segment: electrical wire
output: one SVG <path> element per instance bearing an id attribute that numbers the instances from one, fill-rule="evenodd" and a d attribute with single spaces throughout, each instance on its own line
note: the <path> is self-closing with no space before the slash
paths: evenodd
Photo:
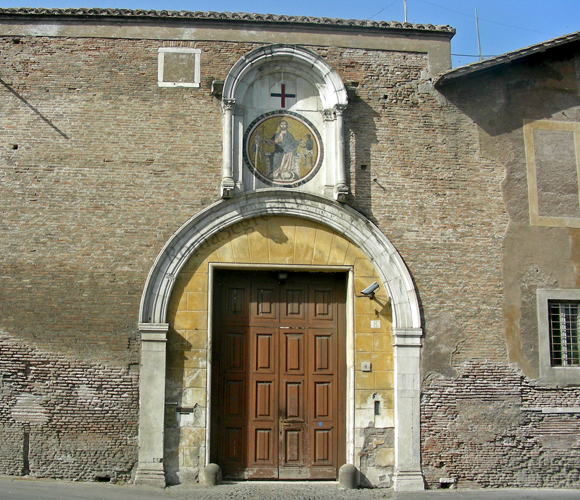
<path id="1" fill-rule="evenodd" d="M 372 16 L 371 16 L 366 20 L 370 20 L 374 17 L 378 15 L 399 1 L 401 0 L 395 0 L 388 5 Z"/>

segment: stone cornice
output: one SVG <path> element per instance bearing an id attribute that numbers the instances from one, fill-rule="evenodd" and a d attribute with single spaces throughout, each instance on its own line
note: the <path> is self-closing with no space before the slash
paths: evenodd
<path id="1" fill-rule="evenodd" d="M 221 12 L 137 10 L 106 8 L 68 8 L 64 9 L 36 8 L 5 8 L 0 10 L 0 19 L 33 18 L 44 20 L 61 18 L 76 19 L 89 19 L 94 20 L 112 18 L 117 22 L 121 20 L 174 20 L 172 19 L 211 22 L 244 23 L 310 25 L 319 27 L 324 26 L 353 29 L 411 31 L 434 32 L 451 36 L 455 35 L 455 29 L 447 25 L 441 26 L 429 24 L 417 24 L 392 21 L 377 21 L 348 19 L 350 20 L 321 17 L 244 13 Z"/>

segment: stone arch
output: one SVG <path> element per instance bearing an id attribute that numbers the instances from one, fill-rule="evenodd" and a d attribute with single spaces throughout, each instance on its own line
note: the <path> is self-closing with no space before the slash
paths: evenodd
<path id="1" fill-rule="evenodd" d="M 312 84 L 319 87 L 321 99 L 324 109 L 332 109 L 335 105 L 347 105 L 347 93 L 341 78 L 335 70 L 318 55 L 302 47 L 277 44 L 273 44 L 253 50 L 235 63 L 224 82 L 223 95 L 224 100 L 232 99 L 237 101 L 241 101 L 247 87 L 247 82 L 252 80 L 254 75 L 265 65 L 280 62 L 285 62 L 285 71 L 301 71 L 301 75 L 309 79 Z"/>
<path id="2" fill-rule="evenodd" d="M 287 190 L 268 189 L 238 196 L 231 200 L 217 202 L 189 220 L 171 238 L 160 253 L 149 274 L 142 297 L 139 318 L 142 343 L 140 415 L 140 443 L 137 482 L 164 483 L 163 466 L 163 406 L 165 402 L 165 350 L 168 304 L 176 278 L 191 255 L 225 228 L 243 220 L 265 215 L 282 215 L 308 219 L 324 225 L 343 235 L 364 253 L 374 267 L 385 287 L 391 302 L 394 344 L 395 432 L 395 464 L 394 485 L 396 490 L 423 489 L 423 480 L 420 468 L 420 444 L 419 423 L 421 319 L 417 296 L 411 276 L 396 249 L 378 228 L 360 214 L 351 208 L 315 195 Z"/>

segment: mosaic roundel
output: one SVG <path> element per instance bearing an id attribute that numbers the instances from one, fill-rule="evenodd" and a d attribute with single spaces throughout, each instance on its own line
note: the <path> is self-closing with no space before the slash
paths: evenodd
<path id="1" fill-rule="evenodd" d="M 266 113 L 255 119 L 246 130 L 244 137 L 244 159 L 247 166 L 258 179 L 270 186 L 287 187 L 294 187 L 302 185 L 312 179 L 320 168 L 323 158 L 323 147 L 320 135 L 318 131 L 311 122 L 301 115 L 288 111 L 280 110 Z"/>

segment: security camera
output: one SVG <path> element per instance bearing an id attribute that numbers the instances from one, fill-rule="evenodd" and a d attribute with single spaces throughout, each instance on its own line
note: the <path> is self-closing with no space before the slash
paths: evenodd
<path id="1" fill-rule="evenodd" d="M 361 294 L 370 298 L 371 299 L 373 299 L 376 291 L 379 289 L 379 284 L 375 281 L 370 285 L 363 290 L 362 289 Z"/>

